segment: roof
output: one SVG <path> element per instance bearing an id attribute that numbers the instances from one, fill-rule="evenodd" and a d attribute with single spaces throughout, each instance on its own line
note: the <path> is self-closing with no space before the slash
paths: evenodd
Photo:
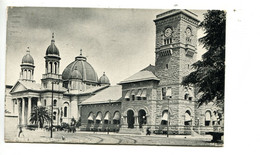
<path id="1" fill-rule="evenodd" d="M 18 81 L 28 89 L 33 90 L 41 90 L 41 85 L 37 83 L 29 81 Z"/>
<path id="2" fill-rule="evenodd" d="M 111 86 L 99 92 L 95 95 L 82 102 L 81 105 L 93 104 L 97 104 L 113 102 L 119 102 L 122 97 L 122 86 L 120 85 L 114 85 L 116 86 Z"/>
<path id="3" fill-rule="evenodd" d="M 144 81 L 150 80 L 154 80 L 159 81 L 159 80 L 151 71 L 145 70 L 141 70 L 141 71 L 135 74 L 124 80 L 119 83 L 120 84 L 135 82 Z"/>
<path id="4" fill-rule="evenodd" d="M 65 93 L 65 94 L 70 95 L 75 95 L 88 94 L 95 93 L 104 89 L 108 87 L 108 85 L 104 85 L 104 86 L 95 87 L 89 88 L 84 91 L 74 90 L 70 90 L 70 91 Z"/>
<path id="5" fill-rule="evenodd" d="M 145 71 L 146 70 L 152 72 L 154 75 L 155 73 L 155 66 L 154 66 L 150 64 L 150 65 L 140 71 Z"/>
<path id="6" fill-rule="evenodd" d="M 77 56 L 74 61 L 67 66 L 64 70 L 62 74 L 62 79 L 65 80 L 69 80 L 71 77 L 72 72 L 76 69 L 82 75 L 81 80 L 86 81 L 97 83 L 98 83 L 98 77 L 96 72 L 92 66 L 85 60 L 83 56 Z"/>
<path id="7" fill-rule="evenodd" d="M 36 83 L 32 81 L 24 81 L 18 80 L 20 81 L 17 81 L 15 85 L 14 85 L 10 91 L 11 93 L 24 91 L 28 90 L 32 90 L 39 91 L 41 90 L 41 85 Z"/>

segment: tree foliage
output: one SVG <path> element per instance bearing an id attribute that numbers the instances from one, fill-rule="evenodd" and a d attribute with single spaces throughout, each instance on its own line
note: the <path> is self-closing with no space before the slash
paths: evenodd
<path id="1" fill-rule="evenodd" d="M 192 85 L 196 87 L 198 92 L 198 100 L 199 106 L 204 103 L 208 103 L 215 100 L 218 105 L 222 105 L 224 102 L 224 91 L 225 59 L 225 42 L 226 20 L 226 15 L 225 11 L 215 10 L 211 10 L 204 14 L 204 20 L 198 26 L 203 29 L 206 35 L 199 39 L 199 41 L 207 51 L 202 55 L 202 59 L 196 62 L 192 66 L 194 70 L 182 80 L 182 85 L 187 86 Z"/>
<path id="2" fill-rule="evenodd" d="M 50 118 L 48 111 L 45 107 L 40 106 L 39 108 L 38 106 L 34 108 L 31 114 L 30 122 L 33 124 L 38 124 L 38 123 L 40 124 L 40 128 L 43 128 L 44 123 L 46 122 L 46 123 L 50 121 L 51 120 L 51 116 Z"/>

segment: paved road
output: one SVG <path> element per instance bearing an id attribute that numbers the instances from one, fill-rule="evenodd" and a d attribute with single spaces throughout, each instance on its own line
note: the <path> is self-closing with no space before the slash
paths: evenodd
<path id="1" fill-rule="evenodd" d="M 174 135 L 176 136 L 170 135 L 168 139 L 165 135 L 153 135 L 149 136 L 141 135 L 136 135 L 118 134 L 112 132 L 108 134 L 104 132 L 95 132 L 97 133 L 89 132 L 81 132 L 71 133 L 60 131 L 53 132 L 53 138 L 50 138 L 50 132 L 39 129 L 34 131 L 24 130 L 22 137 L 17 138 L 18 132 L 17 127 L 9 122 L 15 122 L 14 120 L 6 119 L 5 122 L 5 142 L 26 142 L 55 143 L 73 143 L 96 144 L 102 144 L 125 145 L 166 145 L 197 146 L 222 146 L 222 144 L 211 143 L 212 136 L 209 135 L 205 136 L 182 136 Z M 62 140 L 62 138 L 63 137 L 66 139 Z"/>
<path id="2" fill-rule="evenodd" d="M 150 145 L 170 145 L 201 146 L 221 146 L 221 144 L 210 143 L 212 136 L 206 135 L 208 136 L 198 136 L 194 137 L 189 135 L 190 136 L 181 136 L 175 135 L 177 136 L 170 135 L 168 139 L 165 135 L 153 135 L 149 136 L 139 135 L 132 135 L 122 134 L 110 133 L 108 134 L 103 132 L 101 133 L 85 132 L 67 133 L 69 132 L 59 131 L 53 132 L 53 138 L 50 138 L 50 132 L 39 129 L 40 130 L 32 131 L 25 130 L 22 137 L 18 138 L 16 134 L 6 135 L 5 138 L 7 142 L 31 142 L 54 143 L 74 143 L 97 144 L 102 144 L 125 145 L 143 145 L 141 144 Z M 61 138 L 64 137 L 64 139 Z"/>

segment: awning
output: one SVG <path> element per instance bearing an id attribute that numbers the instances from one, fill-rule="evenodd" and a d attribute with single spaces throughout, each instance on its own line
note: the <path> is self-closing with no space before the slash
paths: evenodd
<path id="1" fill-rule="evenodd" d="M 190 113 L 189 115 L 186 111 L 185 116 L 185 121 L 191 121 L 191 118 Z"/>
<path id="2" fill-rule="evenodd" d="M 162 120 L 168 121 L 168 112 L 164 112 L 162 118 Z"/>
<path id="3" fill-rule="evenodd" d="M 133 91 L 132 89 L 131 94 L 131 95 L 135 95 L 136 94 L 134 89 Z"/>
<path id="4" fill-rule="evenodd" d="M 146 89 L 143 89 L 141 96 L 142 97 L 146 97 Z"/>
<path id="5" fill-rule="evenodd" d="M 212 120 L 211 119 L 210 112 L 206 112 L 205 116 L 205 120 L 208 121 Z"/>
<path id="6" fill-rule="evenodd" d="M 142 92 L 141 89 L 139 89 L 137 95 L 135 96 L 140 97 L 141 97 Z"/>
<path id="7" fill-rule="evenodd" d="M 111 113 L 107 112 L 104 118 L 104 120 L 109 120 L 110 118 L 110 114 Z"/>
<path id="8" fill-rule="evenodd" d="M 126 95 L 125 96 L 126 99 L 129 99 L 130 97 L 130 91 L 127 91 Z"/>
<path id="9" fill-rule="evenodd" d="M 101 120 L 102 118 L 102 114 L 100 113 L 98 113 L 97 117 L 96 115 L 96 120 Z"/>
<path id="10" fill-rule="evenodd" d="M 120 120 L 120 113 L 118 112 L 117 111 L 114 115 L 113 120 Z"/>
<path id="11" fill-rule="evenodd" d="M 94 120 L 93 115 L 92 113 L 91 113 L 88 118 L 88 120 L 94 121 L 92 120 Z"/>

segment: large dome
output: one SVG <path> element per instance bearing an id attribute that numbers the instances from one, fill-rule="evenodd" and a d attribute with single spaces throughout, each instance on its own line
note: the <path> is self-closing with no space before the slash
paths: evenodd
<path id="1" fill-rule="evenodd" d="M 29 48 L 28 46 L 27 53 L 22 59 L 22 64 L 29 64 L 34 65 L 34 60 L 30 54 Z"/>
<path id="2" fill-rule="evenodd" d="M 49 45 L 46 51 L 46 57 L 47 55 L 51 55 L 54 56 L 52 55 L 60 56 L 59 51 L 55 44 L 54 36 L 54 32 L 52 35 L 51 45 Z"/>
<path id="3" fill-rule="evenodd" d="M 62 79 L 64 80 L 68 80 L 75 76 L 75 72 L 74 73 L 75 70 L 81 74 L 81 78 L 80 76 L 77 76 L 78 79 L 79 77 L 84 81 L 92 82 L 97 83 L 98 83 L 98 78 L 97 74 L 92 66 L 86 61 L 86 57 L 85 57 L 81 55 L 75 58 L 75 61 L 74 61 L 67 66 L 64 70 L 62 74 Z M 76 75 L 80 75 L 78 74 L 76 74 Z"/>

